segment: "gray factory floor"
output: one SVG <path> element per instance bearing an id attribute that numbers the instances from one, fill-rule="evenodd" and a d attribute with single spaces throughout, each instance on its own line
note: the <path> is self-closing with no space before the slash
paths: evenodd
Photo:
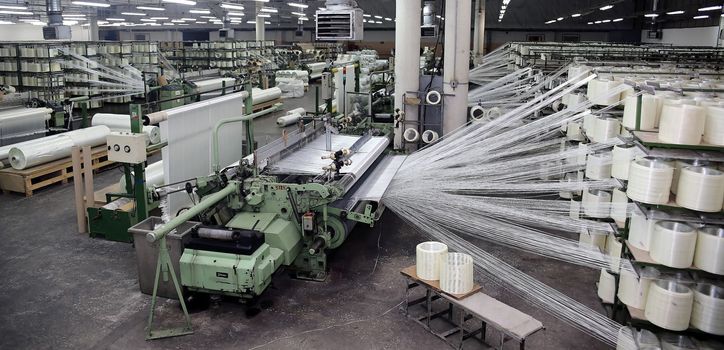
<path id="1" fill-rule="evenodd" d="M 208 310 L 192 314 L 194 335 L 147 342 L 144 331 L 150 305 L 150 296 L 139 293 L 134 249 L 132 245 L 89 238 L 76 232 L 72 183 L 48 188 L 29 198 L 0 194 L 0 349 L 186 349 L 201 348 L 246 349 L 444 349 L 448 346 L 404 315 L 399 306 L 404 294 L 404 285 L 399 270 L 414 263 L 415 244 L 426 239 L 389 211 L 374 228 L 357 227 L 346 243 L 331 256 L 331 273 L 327 282 L 311 282 L 292 279 L 282 273 L 275 276 L 273 285 L 262 297 L 272 306 L 249 318 L 243 306 L 224 300 L 213 303 Z M 593 289 L 599 272 L 507 249 L 487 246 L 489 250 L 513 265 L 596 310 L 602 311 Z M 532 336 L 527 343 L 528 349 L 606 349 L 606 346 L 519 299 L 482 276 L 477 276 L 485 292 L 539 319 L 546 327 L 545 331 Z M 256 134 L 262 144 L 279 135 L 279 130 L 274 123 L 276 115 L 255 120 Z M 163 300 L 158 318 L 164 322 L 180 324 L 181 319 L 177 301 Z M 119 170 L 110 170 L 95 176 L 96 189 L 119 180 Z M 304 98 L 286 101 L 285 108 L 312 107 L 313 92 Z M 517 344 L 508 343 L 506 349 L 517 349 Z"/>

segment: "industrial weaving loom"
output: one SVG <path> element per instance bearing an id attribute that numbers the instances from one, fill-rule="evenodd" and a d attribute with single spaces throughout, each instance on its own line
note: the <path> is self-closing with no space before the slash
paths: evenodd
<path id="1" fill-rule="evenodd" d="M 148 242 L 158 242 L 160 251 L 156 279 L 157 284 L 160 269 L 170 269 L 184 312 L 187 308 L 183 299 L 191 295 L 225 295 L 250 300 L 260 295 L 270 284 L 274 273 L 283 267 L 293 272 L 298 279 L 323 280 L 327 277 L 327 251 L 337 248 L 345 241 L 356 223 L 373 225 L 384 210 L 379 201 L 405 157 L 384 154 L 391 139 L 387 135 L 373 136 L 368 132 L 361 135 L 341 135 L 325 118 L 317 119 L 254 151 L 251 125 L 254 114 L 225 120 L 219 123 L 245 122 L 247 154 L 240 162 L 203 177 L 198 177 L 181 188 L 165 190 L 169 193 L 192 190 L 200 199 L 195 205 L 181 211 L 178 216 L 147 234 Z M 180 287 L 177 282 L 166 249 L 165 236 L 189 221 L 201 222 L 190 231 L 191 238 L 184 243 L 183 253 L 179 259 Z M 190 333 L 190 323 L 182 330 L 152 331 L 153 311 L 152 307 L 148 338 L 152 339 Z M 214 133 L 213 149 L 218 149 L 218 127 Z M 212 168 L 220 169 L 218 155 L 214 155 Z M 159 196 L 164 197 L 164 189 L 158 189 Z"/>

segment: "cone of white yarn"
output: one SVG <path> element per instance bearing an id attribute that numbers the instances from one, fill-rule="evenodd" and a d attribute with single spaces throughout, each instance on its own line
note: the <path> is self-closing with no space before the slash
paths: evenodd
<path id="1" fill-rule="evenodd" d="M 724 146 L 724 107 L 707 106 L 706 125 L 703 138 L 705 143 L 720 146 Z"/>
<path id="2" fill-rule="evenodd" d="M 641 276 L 636 276 L 634 272 L 624 269 L 621 271 L 621 275 L 619 283 L 619 289 L 617 295 L 624 304 L 637 309 L 644 309 L 645 307 L 650 286 L 653 281 L 659 278 L 659 271 L 653 267 L 644 267 L 641 271 Z"/>
<path id="3" fill-rule="evenodd" d="M 663 280 L 658 280 L 650 285 L 645 308 L 645 316 L 648 321 L 662 328 L 675 331 L 682 331 L 688 328 L 693 305 L 694 297 L 693 293 L 690 288 L 679 282 Z"/>
<path id="4" fill-rule="evenodd" d="M 715 274 L 724 275 L 724 227 L 714 226 L 705 226 L 698 229 L 697 240 L 694 258 L 694 266 L 711 273 Z"/>
<path id="5" fill-rule="evenodd" d="M 704 133 L 706 122 L 706 112 L 704 108 L 685 104 L 679 105 L 674 105 L 668 104 L 663 107 L 661 117 L 658 137 L 660 141 L 675 144 L 680 144 L 697 145 L 701 143 L 702 136 Z"/>
<path id="6" fill-rule="evenodd" d="M 658 159 L 644 158 L 632 162 L 629 171 L 629 179 L 627 191 L 627 195 L 633 200 L 651 204 L 667 204 L 669 200 L 674 168 L 670 162 Z"/>
<path id="7" fill-rule="evenodd" d="M 676 201 L 677 204 L 685 208 L 699 211 L 710 212 L 717 212 L 721 210 L 724 202 L 724 172 L 718 170 L 710 167 L 687 167 L 682 169 L 679 177 Z"/>
<path id="8" fill-rule="evenodd" d="M 429 241 L 418 244 L 416 248 L 416 272 L 418 277 L 425 280 L 439 280 L 443 259 L 445 259 L 448 253 L 448 246 L 442 243 L 433 241 Z"/>
<path id="9" fill-rule="evenodd" d="M 599 143 L 604 143 L 614 138 L 619 134 L 620 130 L 620 124 L 619 119 L 611 117 L 607 117 L 603 116 L 605 117 L 600 117 L 595 120 L 594 128 L 592 138 L 591 136 L 592 141 Z"/>
<path id="10" fill-rule="evenodd" d="M 724 288 L 711 284 L 699 283 L 694 290 L 694 299 L 693 308 L 690 321 L 691 326 L 708 333 L 718 335 L 724 335 Z"/>
<path id="11" fill-rule="evenodd" d="M 661 221 L 655 224 L 650 244 L 650 255 L 653 260 L 663 265 L 675 268 L 688 268 L 692 266 L 696 246 L 697 232 L 695 228 L 685 223 L 670 221 Z"/>

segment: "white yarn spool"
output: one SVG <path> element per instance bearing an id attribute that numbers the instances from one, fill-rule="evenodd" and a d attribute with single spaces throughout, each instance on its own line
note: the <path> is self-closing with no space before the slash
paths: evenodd
<path id="1" fill-rule="evenodd" d="M 485 116 L 485 109 L 481 106 L 477 105 L 472 107 L 469 114 L 470 114 L 470 118 L 474 121 L 480 121 L 484 120 Z"/>
<path id="2" fill-rule="evenodd" d="M 615 235 L 609 234 L 607 237 L 606 245 L 605 246 L 606 250 L 606 254 L 610 257 L 610 266 L 611 270 L 615 272 L 619 272 L 620 268 L 620 263 L 623 246 L 621 242 L 617 239 Z"/>
<path id="3" fill-rule="evenodd" d="M 599 279 L 597 293 L 600 299 L 605 303 L 613 304 L 615 297 L 615 287 L 616 285 L 615 281 L 615 277 L 602 268 Z"/>
<path id="4" fill-rule="evenodd" d="M 581 124 L 576 122 L 569 122 L 567 125 L 566 131 L 566 135 L 567 139 L 575 141 L 581 141 L 584 139 L 581 130 Z"/>
<path id="5" fill-rule="evenodd" d="M 663 142 L 675 144 L 680 144 L 697 145 L 701 143 L 702 135 L 704 134 L 706 119 L 706 112 L 704 108 L 685 104 L 679 105 L 673 105 L 669 104 L 663 106 L 660 122 L 658 138 Z"/>
<path id="6" fill-rule="evenodd" d="M 580 219 L 581 207 L 581 203 L 582 202 L 571 199 L 570 204 L 569 213 L 569 217 L 573 218 L 574 219 Z"/>
<path id="7" fill-rule="evenodd" d="M 650 244 L 650 255 L 653 260 L 663 265 L 676 268 L 688 268 L 692 266 L 696 246 L 697 232 L 695 228 L 685 223 L 670 221 L 661 221 L 655 224 Z"/>
<path id="8" fill-rule="evenodd" d="M 443 260 L 440 275 L 440 287 L 442 291 L 452 294 L 465 294 L 471 291 L 474 285 L 473 280 L 473 259 L 470 255 L 462 253 L 448 253 L 447 256 Z"/>
<path id="9" fill-rule="evenodd" d="M 624 228 L 627 217 L 628 209 L 628 198 L 625 192 L 617 188 L 613 190 L 612 196 L 610 216 L 616 223 L 619 226 L 617 227 Z"/>
<path id="10" fill-rule="evenodd" d="M 662 328 L 675 331 L 682 331 L 688 328 L 694 300 L 694 295 L 690 288 L 683 284 L 674 281 L 658 280 L 650 285 L 645 308 L 645 315 L 648 321 Z"/>
<path id="11" fill-rule="evenodd" d="M 700 350 L 691 338 L 685 335 L 666 333 L 661 336 L 661 350 Z"/>
<path id="12" fill-rule="evenodd" d="M 420 139 L 420 134 L 416 129 L 412 128 L 409 128 L 404 131 L 403 136 L 403 137 L 405 141 L 411 143 L 416 142 Z"/>
<path id="13" fill-rule="evenodd" d="M 436 105 L 440 103 L 442 99 L 440 92 L 434 90 L 427 92 L 426 98 L 426 102 L 431 105 Z"/>
<path id="14" fill-rule="evenodd" d="M 583 118 L 583 128 L 586 133 L 590 135 L 592 135 L 595 129 L 597 117 L 595 115 L 588 113 L 590 114 L 586 114 Z"/>
<path id="15" fill-rule="evenodd" d="M 600 143 L 604 143 L 614 138 L 619 134 L 620 130 L 620 123 L 617 118 L 609 117 L 600 117 L 595 120 L 595 124 L 593 132 L 591 139 L 595 142 Z"/>
<path id="16" fill-rule="evenodd" d="M 673 167 L 669 162 L 657 159 L 646 158 L 633 161 L 630 165 L 627 194 L 632 200 L 652 204 L 668 204 L 670 195 L 670 189 L 673 177 Z"/>
<path id="17" fill-rule="evenodd" d="M 640 150 L 637 146 L 631 144 L 615 145 L 612 152 L 612 157 L 611 176 L 618 179 L 624 180 L 628 180 L 630 166 L 632 161 L 642 154 Z"/>
<path id="18" fill-rule="evenodd" d="M 706 120 L 706 127 L 704 133 L 703 139 L 705 143 L 715 145 L 724 146 L 724 107 L 719 107 L 711 106 L 707 107 Z"/>
<path id="19" fill-rule="evenodd" d="M 694 210 L 708 212 L 716 212 L 720 211 L 724 203 L 724 172 L 718 170 L 710 167 L 686 167 L 681 170 L 676 199 L 676 203 L 682 207 Z"/>
<path id="20" fill-rule="evenodd" d="M 566 173 L 561 181 L 565 183 L 569 183 L 577 181 L 576 175 L 573 173 Z M 573 194 L 573 192 L 569 191 L 559 191 L 559 196 L 562 198 L 567 199 L 571 199 Z"/>
<path id="21" fill-rule="evenodd" d="M 588 82 L 587 97 L 592 103 L 599 105 L 610 105 L 618 103 L 620 100 L 620 94 L 611 95 L 611 90 L 612 90 L 622 83 L 618 81 L 597 79 L 594 79 Z"/>
<path id="22" fill-rule="evenodd" d="M 724 275 L 724 228 L 716 226 L 705 226 L 698 229 L 696 246 L 694 258 L 694 266 L 711 273 L 715 274 Z"/>
<path id="23" fill-rule="evenodd" d="M 423 143 L 428 144 L 432 143 L 438 140 L 440 138 L 439 137 L 438 133 L 432 130 L 427 130 L 422 133 L 421 138 L 423 142 Z"/>
<path id="24" fill-rule="evenodd" d="M 657 222 L 664 220 L 671 216 L 665 212 L 656 210 L 650 210 L 648 216 L 651 217 L 647 219 L 646 215 L 637 209 L 632 212 L 629 228 L 629 234 L 628 239 L 629 243 L 635 247 L 646 251 L 650 250 L 651 239 Z"/>
<path id="25" fill-rule="evenodd" d="M 582 142 L 578 144 L 579 151 L 578 149 L 577 164 L 581 165 L 585 165 L 586 163 L 587 156 L 588 152 L 588 147 L 586 143 Z"/>
<path id="26" fill-rule="evenodd" d="M 678 160 L 674 161 L 674 171 L 672 181 L 671 191 L 674 195 L 678 193 L 678 184 L 681 171 L 683 168 L 691 166 L 707 166 L 711 164 L 706 161 L 695 159 L 697 160 Z"/>
<path id="27" fill-rule="evenodd" d="M 433 241 L 429 241 L 418 244 L 416 248 L 416 273 L 419 278 L 432 281 L 440 279 L 440 272 L 442 267 L 443 261 L 448 254 L 448 246 L 442 243 Z"/>
<path id="28" fill-rule="evenodd" d="M 693 327 L 708 333 L 718 335 L 724 335 L 724 288 L 709 284 L 697 284 L 694 290 L 694 300 L 690 323 Z"/>
<path id="29" fill-rule="evenodd" d="M 597 251 L 605 251 L 605 247 L 608 234 L 609 233 L 592 230 L 582 229 L 579 234 L 579 247 L 590 249 Z"/>
<path id="30" fill-rule="evenodd" d="M 644 309 L 645 307 L 650 286 L 655 279 L 658 279 L 659 271 L 652 267 L 644 267 L 641 271 L 640 276 L 636 276 L 634 272 L 625 269 L 621 270 L 619 285 L 619 289 L 617 295 L 620 300 L 625 304 L 636 309 Z"/>
<path id="31" fill-rule="evenodd" d="M 610 204 L 612 197 L 611 193 L 606 191 L 595 189 L 589 189 L 583 193 L 582 204 L 585 214 L 590 217 L 595 218 L 605 218 L 609 217 L 610 211 Z"/>
<path id="32" fill-rule="evenodd" d="M 611 178 L 612 158 L 612 152 L 608 151 L 607 152 L 595 153 L 589 155 L 587 160 L 585 172 L 586 177 L 592 179 L 598 180 L 602 180 Z"/>
<path id="33" fill-rule="evenodd" d="M 491 121 L 496 119 L 502 116 L 502 111 L 500 108 L 496 107 L 493 107 L 487 110 L 485 115 L 487 120 Z"/>

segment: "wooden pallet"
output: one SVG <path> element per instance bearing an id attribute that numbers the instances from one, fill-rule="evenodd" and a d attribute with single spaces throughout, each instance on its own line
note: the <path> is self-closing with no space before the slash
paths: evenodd
<path id="1" fill-rule="evenodd" d="M 278 103 L 280 103 L 283 101 L 279 98 L 277 98 L 277 99 L 262 103 L 253 106 L 252 108 L 252 112 L 257 112 L 270 108 L 274 105 Z"/>
<path id="2" fill-rule="evenodd" d="M 58 183 L 66 184 L 68 180 L 73 178 L 72 165 L 71 157 L 66 158 L 43 164 L 31 168 L 20 170 L 12 169 L 12 168 L 0 170 L 0 187 L 4 193 L 8 193 L 12 192 L 25 194 L 27 197 L 32 196 L 34 191 Z M 93 170 L 99 171 L 116 163 L 108 160 L 106 145 L 92 148 L 92 154 L 91 158 Z"/>

